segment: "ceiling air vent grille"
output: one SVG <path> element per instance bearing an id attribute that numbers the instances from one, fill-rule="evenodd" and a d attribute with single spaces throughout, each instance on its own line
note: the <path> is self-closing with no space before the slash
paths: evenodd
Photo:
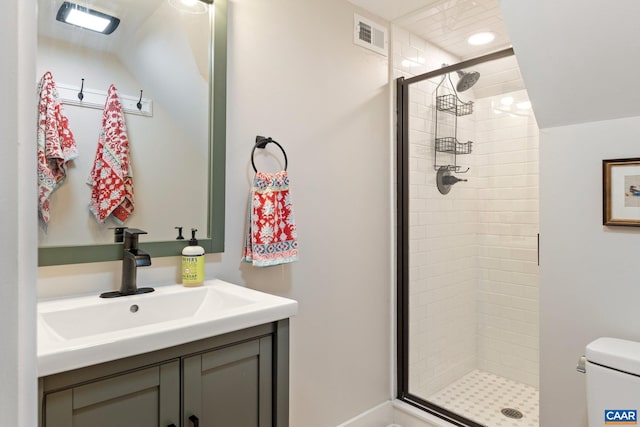
<path id="1" fill-rule="evenodd" d="M 363 47 L 367 48 L 385 56 L 387 56 L 387 29 L 361 16 L 354 14 L 354 43 Z"/>

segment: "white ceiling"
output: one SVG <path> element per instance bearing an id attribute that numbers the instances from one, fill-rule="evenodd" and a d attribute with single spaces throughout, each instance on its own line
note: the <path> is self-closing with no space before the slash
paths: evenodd
<path id="1" fill-rule="evenodd" d="M 425 6 L 430 3 L 434 3 L 434 0 L 347 0 L 350 2 L 364 9 L 389 21 L 394 21 L 402 16 L 407 15 Z"/>
<path id="2" fill-rule="evenodd" d="M 511 46 L 510 40 L 502 19 L 502 15 L 497 0 L 348 0 L 351 2 L 393 23 L 402 27 L 463 60 L 475 57 Z M 495 41 L 483 46 L 472 46 L 467 43 L 467 39 L 470 35 L 486 31 L 493 32 L 496 36 Z"/>
<path id="3" fill-rule="evenodd" d="M 473 58 L 509 47 L 511 43 L 503 21 L 501 11 L 498 5 L 498 0 L 348 0 L 352 3 L 401 27 L 448 52 L 461 60 Z M 474 87 L 474 92 L 477 98 L 519 90 L 524 88 L 517 61 L 513 58 L 484 64 L 473 69 L 481 73 L 481 77 Z M 492 32 L 496 36 L 493 42 L 482 46 L 473 46 L 466 42 L 468 37 L 479 32 Z"/>

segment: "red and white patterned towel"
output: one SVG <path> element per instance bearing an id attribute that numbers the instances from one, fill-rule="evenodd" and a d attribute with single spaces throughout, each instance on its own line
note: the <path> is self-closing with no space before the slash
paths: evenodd
<path id="1" fill-rule="evenodd" d="M 129 156 L 129 144 L 123 112 L 116 87 L 112 83 L 109 87 L 103 113 L 102 126 L 98 142 L 93 168 L 87 182 L 91 187 L 90 203 L 89 207 L 99 223 L 103 223 L 110 215 L 117 223 L 122 224 L 127 220 L 134 210 L 133 182 Z"/>
<path id="2" fill-rule="evenodd" d="M 37 139 L 38 175 L 38 214 L 41 227 L 45 232 L 50 219 L 50 196 L 65 180 L 67 172 L 67 163 L 78 156 L 78 150 L 66 116 L 62 113 L 62 104 L 59 99 L 58 93 L 51 72 L 47 71 L 41 79 L 38 90 L 39 94 Z"/>
<path id="3" fill-rule="evenodd" d="M 255 176 L 252 189 L 249 210 L 247 231 L 242 259 L 256 266 L 269 266 L 292 262 L 298 259 L 298 247 L 296 227 L 293 212 L 292 202 L 289 190 L 289 179 L 286 171 L 275 173 L 265 173 L 258 171 Z"/>

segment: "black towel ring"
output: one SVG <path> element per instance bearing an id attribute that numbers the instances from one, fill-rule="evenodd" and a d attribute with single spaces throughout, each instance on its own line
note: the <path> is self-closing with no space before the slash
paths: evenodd
<path id="1" fill-rule="evenodd" d="M 254 162 L 254 153 L 256 148 L 264 149 L 268 143 L 274 143 L 279 147 L 283 154 L 285 162 L 284 170 L 286 171 L 287 169 L 288 162 L 286 153 L 282 146 L 276 141 L 269 137 L 260 136 L 256 136 L 256 142 L 253 148 L 251 155 L 251 161 L 254 171 L 257 172 L 257 169 Z"/>

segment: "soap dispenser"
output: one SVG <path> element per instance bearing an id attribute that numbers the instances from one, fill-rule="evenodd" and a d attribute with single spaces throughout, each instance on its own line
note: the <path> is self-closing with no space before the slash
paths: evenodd
<path id="1" fill-rule="evenodd" d="M 193 228 L 191 230 L 192 236 L 189 242 L 189 245 L 184 248 L 182 252 L 182 284 L 187 287 L 201 286 L 204 281 L 204 248 L 198 245 L 198 242 L 195 235 L 198 230 Z"/>

